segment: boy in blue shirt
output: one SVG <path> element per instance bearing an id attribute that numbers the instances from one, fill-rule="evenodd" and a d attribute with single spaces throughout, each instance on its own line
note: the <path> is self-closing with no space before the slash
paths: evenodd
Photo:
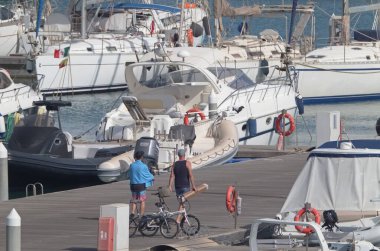
<path id="1" fill-rule="evenodd" d="M 147 198 L 146 189 L 149 185 L 150 187 L 154 178 L 154 176 L 150 172 L 147 165 L 144 163 L 142 161 L 144 153 L 143 151 L 135 151 L 134 156 L 135 162 L 130 165 L 129 173 L 130 181 L 130 187 L 132 194 L 132 199 L 141 201 L 140 208 L 140 214 L 144 216 L 145 208 L 145 202 Z M 132 208 L 131 210 L 131 214 L 134 215 L 136 208 L 136 203 L 130 203 Z"/>

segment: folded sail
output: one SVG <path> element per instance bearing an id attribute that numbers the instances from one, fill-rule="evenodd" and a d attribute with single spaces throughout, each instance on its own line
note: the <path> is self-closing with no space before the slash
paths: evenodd
<path id="1" fill-rule="evenodd" d="M 231 17 L 236 16 L 250 16 L 259 15 L 261 14 L 261 10 L 259 6 L 257 5 L 251 7 L 247 6 L 237 8 L 231 7 L 227 0 L 215 0 L 214 3 L 214 12 L 215 18 L 219 18 L 223 16 L 227 16 Z"/>

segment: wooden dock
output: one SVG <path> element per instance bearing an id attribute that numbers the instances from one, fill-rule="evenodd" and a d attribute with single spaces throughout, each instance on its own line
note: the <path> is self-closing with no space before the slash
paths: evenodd
<path id="1" fill-rule="evenodd" d="M 130 239 L 130 250 L 150 250 L 147 248 L 162 244 L 169 244 L 187 246 L 208 240 L 206 237 L 230 232 L 235 230 L 233 217 L 228 214 L 225 207 L 225 194 L 227 186 L 235 184 L 243 200 L 242 207 L 242 214 L 238 220 L 238 228 L 248 226 L 255 218 L 273 217 L 280 209 L 293 183 L 306 161 L 307 153 L 296 153 L 292 154 L 254 160 L 202 169 L 194 171 L 197 184 L 205 183 L 209 184 L 209 191 L 191 199 L 191 213 L 199 218 L 202 226 L 200 235 L 190 241 L 179 238 L 168 240 L 158 234 L 154 237 L 142 237 L 139 233 L 134 237 Z M 0 203 L 0 250 L 5 250 L 6 241 L 6 217 L 14 207 L 22 217 L 22 251 L 60 250 L 83 251 L 95 251 L 97 247 L 98 218 L 101 205 L 116 203 L 128 203 L 130 196 L 129 181 L 121 182 L 25 198 Z M 168 175 L 160 175 L 156 177 L 155 187 L 168 185 Z M 151 194 L 147 203 L 147 212 L 155 211 L 154 203 L 156 199 Z M 175 208 L 177 204 L 174 194 L 166 200 L 171 208 Z M 218 247 L 210 250 L 230 250 L 233 248 Z M 240 247 L 236 250 L 248 249 Z"/>

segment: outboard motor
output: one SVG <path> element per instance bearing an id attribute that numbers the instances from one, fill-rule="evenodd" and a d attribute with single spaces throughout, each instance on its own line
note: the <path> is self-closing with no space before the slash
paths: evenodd
<path id="1" fill-rule="evenodd" d="M 141 137 L 136 143 L 135 148 L 135 152 L 139 151 L 143 151 L 144 153 L 143 157 L 143 161 L 148 167 L 150 171 L 153 175 L 158 172 L 158 165 L 159 149 L 159 145 L 158 141 L 154 138 L 150 137 Z"/>
<path id="2" fill-rule="evenodd" d="M 340 228 L 335 224 L 338 223 L 338 217 L 335 211 L 333 210 L 327 210 L 323 212 L 324 221 L 324 225 L 323 223 L 322 228 L 325 227 L 328 231 L 332 232 L 334 227 L 336 227 L 338 229 Z"/>

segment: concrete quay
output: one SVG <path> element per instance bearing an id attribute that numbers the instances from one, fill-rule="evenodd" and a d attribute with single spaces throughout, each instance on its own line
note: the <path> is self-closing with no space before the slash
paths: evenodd
<path id="1" fill-rule="evenodd" d="M 201 222 L 201 231 L 199 236 L 189 238 L 179 237 L 171 240 L 163 238 L 159 233 L 153 237 L 142 237 L 140 233 L 130 239 L 130 250 L 147 250 L 151 247 L 161 244 L 170 244 L 185 247 L 189 250 L 248 250 L 247 246 L 233 247 L 218 246 L 206 237 L 220 235 L 235 231 L 233 217 L 228 214 L 225 207 L 225 193 L 228 185 L 236 185 L 240 195 L 243 199 L 242 206 L 242 215 L 238 217 L 237 228 L 243 228 L 250 225 L 255 218 L 273 217 L 280 209 L 292 185 L 306 161 L 308 153 L 296 152 L 291 154 L 211 167 L 194 171 L 196 184 L 207 183 L 209 186 L 209 190 L 191 199 L 191 208 L 190 213 L 197 216 Z M 128 203 L 130 197 L 129 180 L 115 183 L 84 188 L 7 201 L 0 203 L 0 250 L 5 250 L 6 236 L 6 217 L 14 207 L 21 217 L 22 231 L 21 235 L 22 239 L 21 249 L 25 251 L 58 250 L 83 251 L 97 251 L 98 219 L 101 205 L 116 203 Z M 154 188 L 167 185 L 169 176 L 164 174 L 156 177 Z M 154 204 L 157 198 L 149 193 L 147 204 L 147 213 L 156 211 Z M 177 204 L 174 194 L 167 199 L 169 207 L 175 209 Z"/>

